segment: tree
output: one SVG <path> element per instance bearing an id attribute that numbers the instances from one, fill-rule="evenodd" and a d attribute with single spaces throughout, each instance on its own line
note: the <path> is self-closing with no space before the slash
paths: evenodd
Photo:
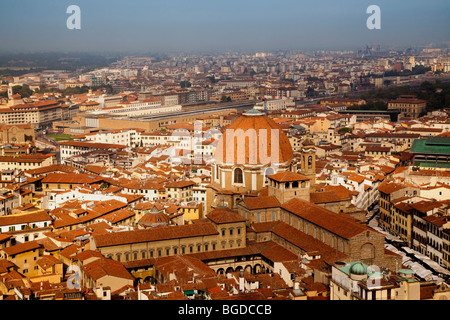
<path id="1" fill-rule="evenodd" d="M 33 93 L 33 92 L 29 87 L 28 85 L 22 85 L 24 86 L 17 85 L 12 87 L 13 93 L 14 94 L 19 94 L 22 98 L 26 98 L 30 97 Z"/>
<path id="2" fill-rule="evenodd" d="M 180 84 L 181 88 L 187 88 L 191 87 L 191 83 L 188 81 L 181 81 Z"/>

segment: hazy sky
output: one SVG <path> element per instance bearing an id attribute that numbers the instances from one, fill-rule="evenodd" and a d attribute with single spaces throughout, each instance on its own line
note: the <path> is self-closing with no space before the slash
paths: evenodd
<path id="1" fill-rule="evenodd" d="M 0 0 L 0 51 L 96 51 L 141 52 L 233 50 L 320 49 L 353 49 L 369 44 L 408 46 L 436 42 L 450 41 L 450 0 L 309 0 L 257 0 L 126 0 Z M 367 6 L 377 4 L 381 10 L 381 30 L 369 30 L 366 26 L 366 21 L 370 15 L 366 13 Z M 69 30 L 65 24 L 70 15 L 65 12 L 69 5 L 78 5 L 81 10 L 81 30 Z"/>

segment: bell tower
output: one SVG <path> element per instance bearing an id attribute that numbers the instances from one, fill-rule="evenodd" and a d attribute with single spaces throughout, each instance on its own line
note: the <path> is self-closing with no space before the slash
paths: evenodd
<path id="1" fill-rule="evenodd" d="M 301 155 L 300 168 L 300 173 L 310 178 L 311 186 L 310 184 L 311 189 L 315 189 L 316 164 L 316 149 L 313 140 L 309 138 L 305 138 L 302 143 L 302 146 L 300 150 Z"/>
<path id="2" fill-rule="evenodd" d="M 9 83 L 8 92 L 7 90 L 8 95 L 8 99 L 11 100 L 13 99 L 13 94 L 12 83 Z"/>

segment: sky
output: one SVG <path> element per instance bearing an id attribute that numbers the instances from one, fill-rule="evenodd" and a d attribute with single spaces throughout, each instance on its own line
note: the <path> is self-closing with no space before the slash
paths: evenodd
<path id="1" fill-rule="evenodd" d="M 406 47 L 446 42 L 450 44 L 450 0 L 444 0 L 274 0 L 126 0 L 0 0 L 0 51 L 19 52 L 51 51 L 72 52 L 189 52 L 214 51 L 318 50 L 353 50 L 369 44 L 379 44 L 384 47 Z M 378 5 L 380 12 L 381 29 L 368 29 L 366 23 L 371 14 L 365 12 L 370 5 Z M 69 5 L 77 5 L 80 9 L 80 29 L 68 29 L 66 23 L 72 14 L 66 12 Z"/>

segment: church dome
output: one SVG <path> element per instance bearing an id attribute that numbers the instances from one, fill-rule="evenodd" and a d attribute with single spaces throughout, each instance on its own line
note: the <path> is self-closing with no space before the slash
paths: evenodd
<path id="1" fill-rule="evenodd" d="M 350 273 L 358 275 L 363 275 L 367 274 L 367 266 L 360 262 L 357 262 L 353 264 L 350 269 Z"/>
<path id="2" fill-rule="evenodd" d="M 216 149 L 216 160 L 218 164 L 259 165 L 284 163 L 294 158 L 292 147 L 288 139 L 278 124 L 264 114 L 255 109 L 251 109 L 238 118 L 232 123 L 226 127 Z"/>

